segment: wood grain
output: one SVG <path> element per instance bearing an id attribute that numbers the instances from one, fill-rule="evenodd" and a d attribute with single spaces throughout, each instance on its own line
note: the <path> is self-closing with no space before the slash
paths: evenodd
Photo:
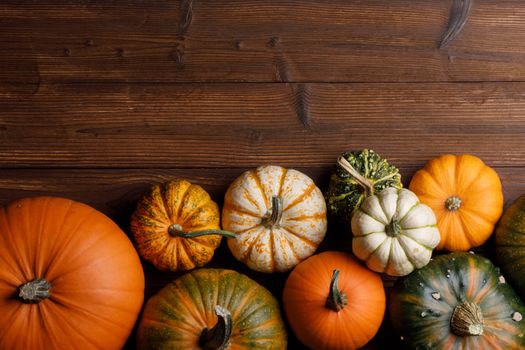
<path id="1" fill-rule="evenodd" d="M 176 178 L 184 178 L 205 188 L 210 194 L 213 200 L 222 205 L 224 193 L 233 180 L 249 168 L 232 168 L 214 169 L 197 168 L 193 169 L 0 169 L 0 205 L 4 205 L 9 202 L 23 197 L 49 195 L 65 197 L 84 202 L 103 212 L 119 224 L 123 229 L 127 230 L 129 218 L 136 204 L 141 197 L 152 185 Z M 520 195 L 525 193 L 525 167 L 497 167 L 496 170 L 502 181 L 506 207 Z M 323 167 L 295 168 L 312 178 L 323 192 L 327 189 L 332 166 Z M 402 176 L 403 184 L 407 187 L 414 172 L 424 164 L 419 167 L 401 167 L 400 172 Z"/>
<path id="2" fill-rule="evenodd" d="M 468 20 L 452 42 L 440 49 L 440 43 L 447 30 L 454 4 L 461 0 L 395 0 L 385 1 L 371 0 L 355 1 L 333 0 L 238 0 L 233 3 L 227 0 L 171 1 L 157 0 L 145 2 L 140 0 L 105 1 L 59 0 L 39 1 L 26 0 L 22 1 L 3 1 L 0 5 L 0 82 L 25 82 L 29 83 L 59 81 L 153 82 L 239 81 L 248 82 L 349 82 L 450 81 L 525 81 L 525 2 L 518 0 L 478 0 L 473 3 Z"/>
<path id="3" fill-rule="evenodd" d="M 473 153 L 495 167 L 525 166 L 525 125 L 523 121 L 525 83 L 347 84 L 270 84 L 75 84 L 41 85 L 37 91 L 0 91 L 0 167 L 139 168 L 210 168 L 251 167 L 267 163 L 298 167 L 330 166 L 340 152 L 351 149 L 371 148 L 401 166 L 417 166 L 442 153 Z"/>

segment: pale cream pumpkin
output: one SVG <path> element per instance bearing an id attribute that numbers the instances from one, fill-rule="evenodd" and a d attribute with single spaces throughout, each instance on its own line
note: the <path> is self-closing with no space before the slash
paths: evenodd
<path id="1" fill-rule="evenodd" d="M 228 239 L 228 245 L 233 255 L 253 270 L 264 272 L 288 271 L 301 261 L 313 254 L 324 237 L 327 229 L 326 206 L 322 193 L 309 177 L 298 171 L 277 166 L 267 165 L 244 173 L 232 183 L 226 193 L 222 215 L 222 223 L 223 229 L 236 233 L 238 237 Z"/>
<path id="2" fill-rule="evenodd" d="M 371 270 L 378 272 L 384 272 L 393 276 L 405 276 L 415 269 L 425 266 L 430 260 L 433 249 L 439 244 L 440 236 L 436 223 L 436 218 L 431 208 L 420 202 L 417 196 L 412 192 L 406 189 L 388 188 L 383 190 L 377 195 L 370 196 L 366 199 L 352 217 L 352 230 L 354 237 L 352 243 L 352 248 L 355 255 L 366 263 Z"/>

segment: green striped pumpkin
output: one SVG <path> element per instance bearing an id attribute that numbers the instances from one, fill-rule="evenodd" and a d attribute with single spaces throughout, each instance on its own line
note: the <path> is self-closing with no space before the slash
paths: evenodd
<path id="1" fill-rule="evenodd" d="M 496 254 L 498 262 L 505 274 L 509 278 L 510 282 L 522 298 L 525 298 L 525 194 L 517 199 L 505 212 L 500 221 L 497 227 L 495 236 Z"/>
<path id="2" fill-rule="evenodd" d="M 435 257 L 428 265 L 397 281 L 392 291 L 389 308 L 391 321 L 401 341 L 403 349 L 413 349 L 496 350 L 525 349 L 525 323 L 523 319 L 525 307 L 496 267 L 487 259 L 477 255 L 461 252 Z"/>
<path id="3" fill-rule="evenodd" d="M 269 291 L 244 275 L 231 270 L 219 269 L 200 269 L 187 273 L 165 287 L 157 294 L 150 298 L 145 307 L 137 334 L 137 344 L 139 349 L 278 349 L 286 349 L 287 336 L 278 303 Z"/>

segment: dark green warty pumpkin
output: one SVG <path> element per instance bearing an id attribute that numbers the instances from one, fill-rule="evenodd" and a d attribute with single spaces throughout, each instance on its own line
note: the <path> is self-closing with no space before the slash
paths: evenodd
<path id="1" fill-rule="evenodd" d="M 476 255 L 462 252 L 435 257 L 428 265 L 397 281 L 392 291 L 389 308 L 391 321 L 401 341 L 403 349 L 498 350 L 525 349 L 525 323 L 523 319 L 525 307 L 519 298 L 505 280 L 498 269 L 486 258 Z"/>
<path id="2" fill-rule="evenodd" d="M 353 212 L 367 196 L 375 194 L 388 187 L 402 188 L 401 177 L 397 168 L 389 163 L 372 150 L 365 149 L 361 151 L 355 151 L 343 153 L 339 158 L 334 171 L 331 177 L 329 187 L 325 197 L 327 202 L 328 209 L 331 215 L 349 223 Z"/>
<path id="3" fill-rule="evenodd" d="M 509 276 L 509 281 L 521 297 L 525 299 L 525 194 L 519 197 L 505 212 L 500 221 L 497 227 L 495 237 L 496 253 L 498 262 L 506 276 Z"/>

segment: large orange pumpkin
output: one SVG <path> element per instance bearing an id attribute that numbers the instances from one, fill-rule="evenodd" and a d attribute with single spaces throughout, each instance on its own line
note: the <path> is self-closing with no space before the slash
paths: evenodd
<path id="1" fill-rule="evenodd" d="M 234 233 L 220 230 L 220 215 L 218 206 L 201 186 L 194 184 L 182 179 L 176 179 L 162 184 L 153 186 L 150 192 L 141 200 L 132 216 L 131 227 L 140 255 L 161 270 L 183 271 L 202 266 L 210 261 L 221 241 L 222 236 L 237 237 Z"/>
<path id="2" fill-rule="evenodd" d="M 310 348 L 328 350 L 356 349 L 364 345 L 373 338 L 378 330 L 384 316 L 385 308 L 385 292 L 379 275 L 365 268 L 355 261 L 349 254 L 341 252 L 324 252 L 309 258 L 297 265 L 288 278 L 286 282 L 283 294 L 283 301 L 286 315 L 291 327 L 298 339 Z"/>
<path id="3" fill-rule="evenodd" d="M 441 240 L 436 249 L 445 249 L 449 251 L 465 251 L 483 244 L 491 235 L 503 209 L 503 196 L 501 182 L 497 173 L 480 159 L 471 155 L 444 155 L 429 161 L 424 168 L 416 172 L 411 181 L 409 188 L 416 193 L 421 202 L 431 207 L 436 215 L 438 228 L 441 236 Z"/>
<path id="4" fill-rule="evenodd" d="M 108 217 L 88 206 L 68 199 L 46 197 L 17 200 L 0 210 L 0 349 L 120 349 L 125 343 L 134 325 L 143 301 L 144 277 L 139 258 L 127 236 Z"/>

